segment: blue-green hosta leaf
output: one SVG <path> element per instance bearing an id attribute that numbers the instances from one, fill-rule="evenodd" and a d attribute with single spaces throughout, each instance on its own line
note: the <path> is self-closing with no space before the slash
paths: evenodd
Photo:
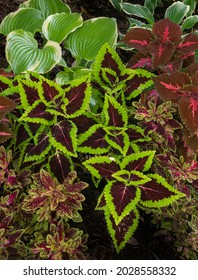
<path id="1" fill-rule="evenodd" d="M 173 22 L 179 24 L 180 24 L 182 20 L 186 15 L 188 12 L 190 8 L 189 6 L 185 4 L 180 1 L 176 1 L 176 2 L 172 4 L 172 5 L 168 7 L 165 13 L 165 14 L 164 18 L 168 18 Z"/>
<path id="2" fill-rule="evenodd" d="M 146 207 L 153 208 L 158 208 L 170 205 L 172 203 L 176 200 L 185 196 L 184 194 L 176 190 L 175 188 L 168 184 L 168 182 L 161 176 L 157 174 L 149 174 L 147 175 L 151 180 L 144 184 L 140 186 L 139 186 L 141 190 L 141 198 L 139 202 L 142 205 Z"/>
<path id="3" fill-rule="evenodd" d="M 121 9 L 120 4 L 124 1 L 122 0 L 109 0 L 114 7 L 115 8 L 119 11 L 121 11 Z"/>
<path id="4" fill-rule="evenodd" d="M 109 207 L 105 207 L 104 212 L 108 230 L 110 235 L 112 239 L 117 252 L 117 253 L 121 252 L 119 251 L 124 248 L 126 244 L 132 236 L 138 226 L 139 217 L 139 213 L 136 208 L 135 208 L 116 225 L 116 224 L 111 213 L 108 208 Z"/>
<path id="5" fill-rule="evenodd" d="M 94 60 L 98 52 L 103 45 L 107 43 L 112 47 L 114 47 L 116 43 L 118 34 L 116 22 L 114 18 L 99 17 L 85 21 L 82 26 L 68 36 L 65 42 L 65 47 L 71 51 L 72 56 L 78 59 L 83 58 L 91 61 Z"/>
<path id="6" fill-rule="evenodd" d="M 6 52 L 6 57 L 14 73 L 18 74 L 19 73 L 27 71 L 34 71 L 40 73 L 45 73 L 51 70 L 61 59 L 61 48 L 58 43 L 52 41 L 48 41 L 46 45 L 41 49 L 38 48 L 38 44 L 34 37 L 32 33 L 21 30 L 11 31 L 7 37 Z"/>
<path id="7" fill-rule="evenodd" d="M 107 185 L 105 186 L 104 193 L 107 206 L 113 217 L 116 225 L 126 216 L 132 211 L 137 204 L 140 199 L 140 195 L 141 193 L 140 189 L 134 186 L 129 186 L 126 184 L 122 182 L 118 181 L 109 181 Z"/>
<path id="8" fill-rule="evenodd" d="M 57 13 L 62 13 L 62 12 L 66 13 L 70 13 L 71 11 L 68 5 L 67 5 L 60 0 L 28 0 L 21 4 L 20 7 L 29 8 L 34 8 L 40 10 L 45 18 L 47 18 L 49 15 Z"/>
<path id="9" fill-rule="evenodd" d="M 73 32 L 76 29 L 82 25 L 83 21 L 83 20 L 80 14 L 76 13 L 69 13 L 71 14 L 63 13 L 57 14 L 59 13 L 48 16 L 47 18 L 44 22 L 42 28 L 43 35 L 44 35 L 47 40 L 51 40 L 60 43 L 67 37 L 69 33 Z"/>
<path id="10" fill-rule="evenodd" d="M 41 30 L 44 19 L 42 13 L 38 10 L 33 8 L 29 8 L 25 9 L 21 8 L 16 11 L 9 14 L 4 18 L 0 25 L 0 33 L 7 35 L 12 31 L 19 29 L 23 29 L 24 31 L 28 31 L 34 33 Z"/>

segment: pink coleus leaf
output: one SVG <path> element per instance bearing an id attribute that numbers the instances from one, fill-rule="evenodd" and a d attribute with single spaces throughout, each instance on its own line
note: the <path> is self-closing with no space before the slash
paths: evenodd
<path id="1" fill-rule="evenodd" d="M 191 80 L 188 74 L 183 72 L 177 72 L 170 75 L 168 74 L 163 74 L 153 78 L 155 88 L 160 96 L 163 100 L 167 100 L 178 101 L 182 95 L 185 95 L 185 90 L 183 90 L 183 86 L 186 86 L 187 84 L 191 84 Z"/>
<path id="2" fill-rule="evenodd" d="M 184 38 L 184 40 L 183 40 L 179 43 L 177 47 L 177 51 L 179 51 L 179 53 L 183 54 L 198 50 L 198 35 L 191 33 L 189 34 L 187 34 Z"/>
<path id="3" fill-rule="evenodd" d="M 164 65 L 169 62 L 175 50 L 175 48 L 174 44 L 170 42 L 167 44 L 162 44 L 161 41 L 157 40 L 155 40 L 151 42 L 148 47 L 148 50 L 151 55 L 153 59 L 153 68 L 156 68 L 160 66 Z"/>
<path id="4" fill-rule="evenodd" d="M 147 54 L 147 48 L 150 42 L 153 38 L 152 32 L 150 30 L 142 28 L 132 28 L 126 35 L 122 40 L 125 44 L 131 47 L 135 48 L 141 52 L 145 54 Z"/>
<path id="5" fill-rule="evenodd" d="M 178 42 L 181 38 L 182 32 L 180 27 L 178 24 L 171 22 L 168 18 L 157 21 L 158 22 L 154 23 L 152 30 L 153 34 L 160 40 L 162 44 L 166 44 L 170 42 Z"/>
<path id="6" fill-rule="evenodd" d="M 198 94 L 196 95 L 188 96 L 184 96 L 180 99 L 179 104 L 179 112 L 182 120 L 185 124 L 186 128 L 190 131 L 191 135 L 198 133 Z M 197 88 L 198 91 L 198 85 L 196 88 Z"/>

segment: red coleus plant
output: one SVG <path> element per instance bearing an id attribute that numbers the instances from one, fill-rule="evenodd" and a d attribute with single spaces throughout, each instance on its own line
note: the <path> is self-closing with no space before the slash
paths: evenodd
<path id="1" fill-rule="evenodd" d="M 129 62 L 129 66 L 133 68 L 145 67 L 154 70 L 160 68 L 164 72 L 169 73 L 181 69 L 184 65 L 185 67 L 195 61 L 195 55 L 194 51 L 198 49 L 198 36 L 192 33 L 182 36 L 182 31 L 179 25 L 170 21 L 168 18 L 157 21 L 153 26 L 151 30 L 143 28 L 132 28 L 126 35 L 122 40 L 125 44 L 129 46 L 138 50 L 139 52 L 135 54 Z"/>
<path id="2" fill-rule="evenodd" d="M 163 100 L 170 100 L 178 105 L 180 117 L 186 128 L 189 133 L 189 136 L 195 138 L 194 141 L 198 136 L 198 63 L 188 67 L 185 72 L 176 72 L 171 75 L 165 73 L 154 78 L 154 84 L 155 88 Z M 197 151 L 197 147 L 195 150 Z"/>

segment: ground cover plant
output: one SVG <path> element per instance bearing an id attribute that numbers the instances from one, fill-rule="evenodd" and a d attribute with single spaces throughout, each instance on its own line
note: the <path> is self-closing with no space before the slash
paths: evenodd
<path id="1" fill-rule="evenodd" d="M 198 97 L 198 63 L 197 59 L 198 43 L 196 7 L 195 1 L 168 1 L 164 18 L 155 19 L 155 10 L 162 5 L 162 1 L 146 1 L 141 5 L 128 3 L 124 1 L 108 1 L 112 10 L 116 9 L 118 14 L 128 17 L 130 27 L 123 35 L 115 18 L 106 16 L 101 16 L 85 19 L 79 11 L 72 11 L 71 1 L 49 1 L 32 0 L 23 2 L 16 11 L 9 14 L 0 23 L 0 32 L 5 39 L 5 57 L 8 65 L 0 71 L 0 141 L 2 145 L 0 149 L 0 216 L 0 259 L 74 259 L 95 258 L 91 248 L 98 231 L 106 229 L 105 250 L 115 251 L 114 258 L 126 258 L 126 252 L 136 250 L 139 236 L 144 235 L 144 228 L 148 219 L 149 227 L 155 227 L 159 237 L 171 238 L 171 245 L 178 258 L 197 259 L 198 247 L 197 228 L 198 148 Z M 23 17 L 31 18 L 28 25 L 24 22 Z M 99 229 L 90 217 L 101 224 Z M 99 252 L 100 258 L 107 258 Z M 125 54 L 125 62 L 120 58 Z"/>

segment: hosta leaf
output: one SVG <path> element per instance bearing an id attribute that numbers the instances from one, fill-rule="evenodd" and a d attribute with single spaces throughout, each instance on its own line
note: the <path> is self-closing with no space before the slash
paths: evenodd
<path id="1" fill-rule="evenodd" d="M 91 91 L 90 82 L 87 76 L 82 77 L 71 82 L 69 87 L 65 89 L 65 97 L 66 97 L 68 101 L 66 105 L 66 111 L 67 115 L 69 118 L 73 118 L 79 116 L 87 110 L 88 108 L 91 96 Z"/>
<path id="2" fill-rule="evenodd" d="M 177 1 L 174 3 L 166 9 L 165 16 L 163 17 L 168 18 L 173 22 L 179 24 L 180 24 L 182 20 L 186 15 L 188 12 L 190 8 L 189 6 L 179 1 Z"/>
<path id="3" fill-rule="evenodd" d="M 11 67 L 16 74 L 27 71 L 35 71 L 39 73 L 45 73 L 49 71 L 60 61 L 61 57 L 61 48 L 58 43 L 52 41 L 48 41 L 46 45 L 41 49 L 38 48 L 38 44 L 34 37 L 32 33 L 21 30 L 11 31 L 7 37 L 6 52 L 6 57 Z"/>
<path id="4" fill-rule="evenodd" d="M 62 12 L 66 13 L 70 13 L 70 9 L 69 6 L 64 3 L 60 0 L 52 0 L 54 1 L 48 0 L 28 0 L 21 4 L 20 7 L 29 8 L 34 8 L 40 10 L 45 18 L 47 18 L 49 15 L 57 13 L 62 13 Z"/>
<path id="5" fill-rule="evenodd" d="M 124 248 L 129 239 L 130 239 L 137 228 L 139 219 L 139 214 L 136 208 L 133 209 L 128 215 L 123 218 L 120 223 L 116 225 L 116 224 L 108 208 L 106 206 L 105 211 L 105 218 L 107 225 L 108 230 L 112 239 L 117 252 L 117 253 L 121 252 L 119 251 Z"/>
<path id="6" fill-rule="evenodd" d="M 56 124 L 52 127 L 51 132 L 49 135 L 49 139 L 51 144 L 60 151 L 68 155 L 75 156 L 76 158 L 77 138 L 77 129 L 74 123 L 70 121 L 66 120 L 65 120 Z"/>
<path id="7" fill-rule="evenodd" d="M 155 153 L 155 151 L 142 151 L 144 152 L 135 153 L 128 156 L 123 159 L 121 164 L 121 168 L 130 171 L 137 171 L 144 172 L 149 170 L 152 164 Z"/>
<path id="8" fill-rule="evenodd" d="M 187 96 L 182 96 L 179 102 L 179 110 L 180 116 L 186 127 L 190 132 L 192 136 L 198 132 L 198 99 L 195 94 L 194 96 L 192 95 L 191 97 Z M 197 93 L 198 87 L 198 86 L 194 86 L 192 87 Z"/>
<path id="9" fill-rule="evenodd" d="M 150 30 L 142 28 L 140 28 L 136 27 L 138 28 L 133 28 L 128 31 L 125 36 L 122 40 L 125 44 L 131 47 L 136 49 L 145 54 L 147 54 L 147 49 L 150 42 L 153 38 L 152 32 Z"/>
<path id="10" fill-rule="evenodd" d="M 124 4 L 120 4 L 123 11 L 128 14 L 130 15 L 134 15 L 138 17 L 143 18 L 149 23 L 152 24 L 154 23 L 154 19 L 153 15 L 147 7 L 138 5 L 136 4 L 126 3 L 122 3 Z"/>
<path id="11" fill-rule="evenodd" d="M 170 205 L 171 203 L 180 198 L 184 196 L 186 196 L 182 193 L 181 193 L 175 189 L 170 185 L 169 185 L 163 177 L 157 174 L 150 174 L 148 175 L 151 179 L 152 180 L 140 186 L 141 192 L 141 198 L 139 202 L 142 205 L 146 207 L 162 207 Z"/>
<path id="12" fill-rule="evenodd" d="M 182 24 L 182 30 L 189 29 L 193 27 L 198 21 L 198 15 L 194 15 L 187 17 Z"/>
<path id="13" fill-rule="evenodd" d="M 102 46 L 107 42 L 111 47 L 115 46 L 118 34 L 116 22 L 114 18 L 99 17 L 85 21 L 82 26 L 68 36 L 65 43 L 65 47 L 70 51 L 75 58 L 83 58 L 89 60 L 94 60 L 98 52 Z"/>
<path id="14" fill-rule="evenodd" d="M 76 13 L 72 13 L 68 14 L 64 13 L 59 13 L 61 14 L 54 14 L 47 17 L 43 24 L 42 29 L 43 34 L 47 40 L 51 40 L 56 42 L 60 44 L 68 35 L 70 33 L 82 25 L 83 21 L 83 20 L 80 14 Z"/>
<path id="15" fill-rule="evenodd" d="M 32 33 L 34 33 L 41 30 L 42 25 L 44 20 L 42 13 L 38 10 L 33 8 L 21 8 L 16 11 L 8 14 L 3 20 L 0 25 L 0 33 L 7 35 L 12 31 L 19 29 L 23 29 L 24 31 L 28 31 Z"/>
<path id="16" fill-rule="evenodd" d="M 145 175 L 141 172 L 133 170 L 129 172 L 130 171 L 124 170 L 120 170 L 116 172 L 111 176 L 121 182 L 125 183 L 128 186 L 137 186 L 145 183 L 151 180 L 150 178 Z"/>
<path id="17" fill-rule="evenodd" d="M 104 44 L 99 51 L 97 55 L 96 59 L 94 63 L 94 77 L 98 83 L 102 86 L 107 84 L 107 80 L 108 81 L 108 85 L 113 85 L 116 80 L 117 82 L 117 76 L 118 78 L 121 73 L 121 72 L 125 67 L 116 51 L 111 47 L 107 44 Z M 102 70 L 112 70 L 114 74 L 113 76 Z M 105 78 L 106 75 L 106 80 Z"/>
<path id="18" fill-rule="evenodd" d="M 108 96 L 106 93 L 105 98 L 105 100 L 103 109 L 102 113 L 104 114 L 105 120 L 105 126 L 120 127 L 126 127 L 126 126 L 128 122 L 128 115 L 126 109 L 111 96 Z"/>
<path id="19" fill-rule="evenodd" d="M 163 100 L 173 100 L 177 101 L 181 96 L 181 95 L 186 93 L 185 92 L 182 88 L 184 86 L 191 84 L 191 80 L 188 74 L 183 72 L 177 72 L 170 75 L 166 74 L 163 74 L 157 77 L 154 77 L 153 79 L 155 88 L 160 96 Z"/>
<path id="20" fill-rule="evenodd" d="M 50 157 L 49 162 L 49 166 L 51 171 L 58 180 L 60 183 L 67 177 L 68 173 L 72 171 L 73 169 L 73 164 L 70 158 L 66 156 L 63 153 L 57 152 L 52 156 Z"/>
<path id="21" fill-rule="evenodd" d="M 51 148 L 51 146 L 49 142 L 49 137 L 44 133 L 43 133 L 39 136 L 38 141 L 37 145 L 29 143 L 26 148 L 26 153 L 24 161 L 25 162 L 39 160 L 45 156 L 47 155 Z"/>
<path id="22" fill-rule="evenodd" d="M 135 187 L 136 186 L 129 186 L 126 184 L 122 182 L 116 181 L 111 181 L 105 186 L 104 193 L 107 206 L 110 211 L 116 225 L 118 225 L 124 217 L 128 215 L 134 208 L 137 204 L 140 198 L 140 189 Z"/>
<path id="23" fill-rule="evenodd" d="M 92 126 L 87 130 L 87 131 L 79 136 L 78 141 L 78 151 L 81 152 L 93 154 L 100 154 L 104 153 L 108 151 L 108 146 L 109 146 L 105 139 L 106 132 L 104 131 L 103 127 L 104 126 L 100 124 L 96 124 Z"/>
<path id="24" fill-rule="evenodd" d="M 99 178 L 104 177 L 108 179 L 112 179 L 112 174 L 116 172 L 121 169 L 120 168 L 119 163 L 115 158 L 106 156 L 97 156 L 99 157 L 94 157 L 83 162 L 83 164 L 90 172 L 94 177 Z"/>

